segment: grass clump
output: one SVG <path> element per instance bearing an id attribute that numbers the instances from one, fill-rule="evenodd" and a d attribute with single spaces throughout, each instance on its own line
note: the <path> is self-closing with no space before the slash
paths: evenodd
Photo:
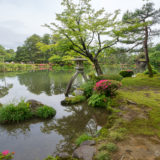
<path id="1" fill-rule="evenodd" d="M 52 117 L 55 116 L 56 112 L 57 111 L 53 108 L 48 106 L 41 106 L 43 107 L 39 107 L 36 111 L 36 116 L 43 119 L 47 119 Z"/>
<path id="2" fill-rule="evenodd" d="M 73 97 L 66 97 L 65 100 L 61 101 L 61 104 L 64 105 L 71 105 L 80 103 L 85 101 L 86 99 L 86 97 L 81 95 Z"/>
<path id="3" fill-rule="evenodd" d="M 109 153 L 105 151 L 102 151 L 98 153 L 95 158 L 97 160 L 111 160 L 110 154 Z"/>
<path id="4" fill-rule="evenodd" d="M 83 134 L 77 138 L 76 141 L 76 145 L 78 145 L 78 146 L 85 141 L 90 140 L 92 140 L 92 137 L 87 134 Z"/>
<path id="5" fill-rule="evenodd" d="M 17 123 L 21 122 L 35 118 L 41 118 L 45 119 L 53 117 L 56 113 L 56 112 L 52 107 L 44 106 L 37 108 L 35 112 L 32 111 L 28 103 L 26 103 L 22 100 L 21 102 L 16 105 L 14 104 L 9 104 L 0 108 L 0 123 L 2 124 Z"/>
<path id="6" fill-rule="evenodd" d="M 96 82 L 97 81 L 104 80 L 113 80 L 120 81 L 124 78 L 120 75 L 118 74 L 112 74 L 110 75 L 102 75 L 95 77 Z"/>
<path id="7" fill-rule="evenodd" d="M 22 101 L 17 105 L 15 106 L 14 104 L 10 104 L 4 107 L 1 107 L 0 110 L 0 123 L 16 123 L 24 121 L 32 118 L 33 116 L 33 115 L 30 108 L 28 107 L 30 106 L 23 101 Z"/>
<path id="8" fill-rule="evenodd" d="M 118 149 L 117 145 L 113 143 L 109 142 L 110 143 L 104 144 L 102 145 L 99 150 L 102 151 L 103 150 L 107 150 L 109 152 L 116 152 Z"/>

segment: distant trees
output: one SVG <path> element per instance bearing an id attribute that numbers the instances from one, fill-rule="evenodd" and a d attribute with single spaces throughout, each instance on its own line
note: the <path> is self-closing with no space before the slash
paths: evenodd
<path id="1" fill-rule="evenodd" d="M 138 9 L 137 9 L 133 12 L 127 11 L 123 16 L 123 23 L 124 23 L 126 28 L 124 34 L 125 32 L 125 36 L 123 36 L 123 38 L 122 42 L 124 42 L 127 44 L 133 44 L 133 48 L 140 46 L 145 54 L 145 56 L 149 72 L 149 76 L 151 77 L 153 76 L 152 69 L 150 65 L 150 61 L 149 57 L 148 46 L 154 36 L 156 36 L 160 35 L 160 30 L 156 30 L 156 29 L 152 27 L 154 26 L 160 22 L 160 9 L 156 10 L 153 3 L 147 3 L 143 5 L 142 8 Z"/>
<path id="2" fill-rule="evenodd" d="M 15 53 L 16 52 L 12 49 L 5 49 L 1 44 L 0 47 L 0 62 L 9 62 L 14 61 Z"/>

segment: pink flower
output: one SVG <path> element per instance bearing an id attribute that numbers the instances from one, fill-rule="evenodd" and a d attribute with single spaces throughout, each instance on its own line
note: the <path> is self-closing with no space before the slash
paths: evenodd
<path id="1" fill-rule="evenodd" d="M 9 154 L 9 150 L 4 150 L 2 153 L 2 155 L 7 156 L 5 155 Z"/>

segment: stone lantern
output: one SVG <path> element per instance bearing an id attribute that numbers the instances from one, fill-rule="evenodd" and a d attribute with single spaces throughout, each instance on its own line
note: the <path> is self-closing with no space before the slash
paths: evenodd
<path id="1" fill-rule="evenodd" d="M 70 81 L 67 86 L 65 93 L 65 96 L 68 97 L 69 92 L 73 83 L 76 78 L 77 78 L 78 74 L 81 74 L 86 82 L 87 80 L 87 78 L 85 74 L 84 73 L 84 69 L 83 62 L 86 61 L 87 61 L 87 60 L 81 57 L 78 57 L 72 60 L 75 61 L 76 65 L 75 70 L 76 68 L 76 72 L 72 77 Z"/>

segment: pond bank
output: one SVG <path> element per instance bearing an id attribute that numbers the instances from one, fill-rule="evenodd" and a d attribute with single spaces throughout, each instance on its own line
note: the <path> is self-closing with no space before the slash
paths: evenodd
<path id="1" fill-rule="evenodd" d="M 96 141 L 96 145 L 94 145 L 96 152 L 93 158 L 95 160 L 135 160 L 139 159 L 148 160 L 160 160 L 160 125 L 159 127 L 160 121 L 160 74 L 155 75 L 154 78 L 150 78 L 146 75 L 139 74 L 136 78 L 124 78 L 122 81 L 122 86 L 120 90 L 118 90 L 117 95 L 113 100 L 112 109 L 110 116 L 106 120 L 106 125 L 98 132 L 98 136 L 92 138 Z"/>

